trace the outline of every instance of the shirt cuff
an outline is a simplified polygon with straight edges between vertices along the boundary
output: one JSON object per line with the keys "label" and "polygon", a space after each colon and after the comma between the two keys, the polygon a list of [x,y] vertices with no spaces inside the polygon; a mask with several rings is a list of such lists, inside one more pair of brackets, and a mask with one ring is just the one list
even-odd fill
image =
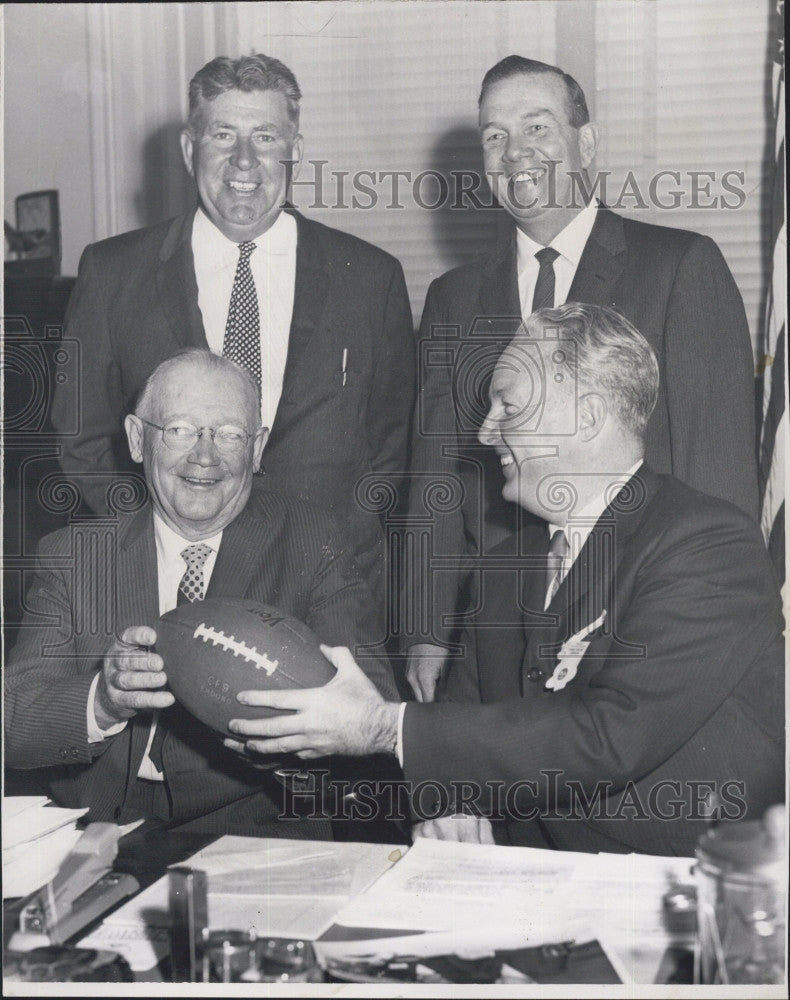
{"label": "shirt cuff", "polygon": [[100,729],[96,721],[95,714],[95,696],[100,674],[97,672],[93,679],[89,691],[87,703],[87,740],[89,744],[101,743],[106,737],[115,735],[123,730],[126,725],[125,721],[119,722],[107,730]]}
{"label": "shirt cuff", "polygon": [[402,702],[399,707],[396,746],[396,752],[399,765],[403,768],[404,759],[403,750],[403,723],[407,702]]}

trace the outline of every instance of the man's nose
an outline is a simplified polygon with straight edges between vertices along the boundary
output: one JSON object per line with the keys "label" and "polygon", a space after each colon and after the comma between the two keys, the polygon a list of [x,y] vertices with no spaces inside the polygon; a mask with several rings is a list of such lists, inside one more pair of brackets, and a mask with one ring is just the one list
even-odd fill
{"label": "man's nose", "polygon": [[200,432],[197,440],[187,456],[188,461],[194,464],[206,467],[219,464],[220,460],[219,452],[216,446],[209,428],[203,428]]}
{"label": "man's nose", "polygon": [[258,162],[257,154],[251,139],[243,136],[238,136],[232,154],[232,161],[240,170],[249,170],[256,166]]}
{"label": "man's nose", "polygon": [[524,136],[516,135],[512,135],[508,137],[503,156],[504,160],[510,162],[516,162],[524,158],[533,156],[535,152],[533,147]]}
{"label": "man's nose", "polygon": [[500,435],[498,422],[493,414],[493,410],[489,410],[478,432],[478,438],[481,443],[485,445],[494,446],[500,441]]}

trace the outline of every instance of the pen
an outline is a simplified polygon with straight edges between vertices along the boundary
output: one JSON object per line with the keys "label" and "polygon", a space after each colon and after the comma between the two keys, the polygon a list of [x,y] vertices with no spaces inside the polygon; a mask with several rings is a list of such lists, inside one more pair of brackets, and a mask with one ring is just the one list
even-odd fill
{"label": "pen", "polygon": [[341,370],[342,380],[342,387],[345,387],[347,379],[347,371],[348,349],[344,347],[342,354]]}

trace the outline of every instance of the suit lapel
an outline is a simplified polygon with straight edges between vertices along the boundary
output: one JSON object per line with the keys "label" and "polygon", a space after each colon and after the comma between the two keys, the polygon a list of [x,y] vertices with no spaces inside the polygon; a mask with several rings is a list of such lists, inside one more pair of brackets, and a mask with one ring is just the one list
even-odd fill
{"label": "suit lapel", "polygon": [[147,505],[134,515],[119,530],[119,555],[125,564],[122,576],[126,586],[119,588],[119,621],[123,624],[145,624],[154,625],[159,616],[158,601],[156,550],[153,529],[153,516],[150,504]]}
{"label": "suit lapel", "polygon": [[515,227],[511,227],[494,249],[484,267],[479,296],[480,305],[478,327],[474,332],[472,343],[479,343],[480,338],[491,339],[502,352],[517,333],[522,324],[516,261]]}
{"label": "suit lapel", "polygon": [[[297,230],[296,272],[294,302],[283,381],[282,397],[299,399],[302,395],[297,386],[304,364],[310,360],[310,342],[317,330],[325,331],[322,321],[330,285],[330,266],[320,241],[317,237],[317,227],[294,210],[289,210],[296,220]],[[283,420],[282,407],[278,407],[271,431],[271,440],[277,440]]]}
{"label": "suit lapel", "polygon": [[[522,325],[516,266],[515,243],[515,229],[511,227],[506,236],[495,245],[483,264],[477,306],[474,310],[474,325],[465,331],[465,340],[456,354],[454,363],[456,371],[461,372],[473,367],[479,380],[475,389],[481,399],[486,400],[488,395],[487,380],[491,377],[498,357],[517,333]],[[484,415],[484,409],[480,414],[480,420]]]}
{"label": "suit lapel", "polygon": [[546,613],[555,616],[555,625],[526,631],[526,646],[522,666],[522,686],[527,672],[536,666],[544,673],[544,681],[553,669],[560,646],[567,640],[598,619],[604,609],[609,617],[605,627],[611,627],[612,597],[617,577],[617,569],[626,547],[642,521],[646,508],[658,490],[660,481],[648,466],[643,465],[603,512],[550,604]]}
{"label": "suit lapel", "polygon": [[198,301],[198,290],[191,244],[192,223],[195,211],[174,220],[160,249],[160,264],[156,272],[156,284],[163,310],[179,344],[184,347],[208,347]]}
{"label": "suit lapel", "polygon": [[622,220],[618,216],[601,206],[579,262],[568,296],[567,301],[585,302],[598,305],[615,305],[613,290],[625,267],[626,247]]}
{"label": "suit lapel", "polygon": [[[153,517],[151,508],[148,504],[129,520],[119,539],[119,554],[123,567],[119,577],[124,581],[124,586],[119,588],[119,621],[124,627],[129,624],[146,624],[155,627],[159,616],[156,551],[153,528]],[[148,738],[150,727],[150,716],[146,714],[133,718],[131,726],[131,776],[136,775]]]}
{"label": "suit lapel", "polygon": [[512,321],[520,322],[521,318],[516,261],[516,242],[515,227],[509,227],[508,232],[494,248],[483,269],[484,278],[480,288],[480,301],[483,315],[494,317],[505,317]]}
{"label": "suit lapel", "polygon": [[263,505],[256,505],[253,513],[250,508],[251,500],[239,516],[223,531],[222,540],[206,594],[207,598],[220,595],[224,598],[242,598],[247,594],[253,574],[261,562],[261,551],[273,534]]}

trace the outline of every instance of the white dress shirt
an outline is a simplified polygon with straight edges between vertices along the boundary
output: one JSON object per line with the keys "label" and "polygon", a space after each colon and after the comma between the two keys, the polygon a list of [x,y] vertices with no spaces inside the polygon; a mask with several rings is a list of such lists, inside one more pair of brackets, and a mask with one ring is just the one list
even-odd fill
{"label": "white dress shirt", "polygon": [[[297,225],[292,215],[282,212],[270,229],[254,240],[256,247],[250,258],[250,267],[257,294],[260,326],[262,379],[261,392],[261,421],[264,426],[271,428],[281,395],[295,295]],[[221,354],[234,279],[239,258],[239,245],[225,237],[199,207],[195,215],[191,240],[198,291],[198,302],[209,347],[213,353]]]}
{"label": "white dress shirt", "polygon": [[[181,554],[184,548],[195,543],[183,538],[167,525],[158,515],[154,513],[154,527],[157,561],[157,578],[160,616],[175,608],[178,602],[178,587],[186,569],[186,563]],[[90,688],[87,710],[88,743],[96,743],[123,730],[127,722],[119,723],[107,730],[101,730],[96,722],[94,709],[95,693],[99,678],[98,672]],[[148,756],[156,728],[159,713],[154,711],[148,740],[138,773],[138,777],[161,781],[162,776]],[[203,566],[204,585],[207,589],[212,574],[222,536],[221,532],[200,541],[212,549]]]}
{"label": "white dress shirt", "polygon": [[[598,207],[597,201],[593,200],[579,212],[565,228],[548,244],[560,254],[553,263],[555,277],[555,307],[566,302],[579,262],[594,224]],[[529,237],[518,228],[517,233],[517,267],[521,312],[525,320],[531,313],[535,287],[540,265],[534,255],[545,247]]]}

